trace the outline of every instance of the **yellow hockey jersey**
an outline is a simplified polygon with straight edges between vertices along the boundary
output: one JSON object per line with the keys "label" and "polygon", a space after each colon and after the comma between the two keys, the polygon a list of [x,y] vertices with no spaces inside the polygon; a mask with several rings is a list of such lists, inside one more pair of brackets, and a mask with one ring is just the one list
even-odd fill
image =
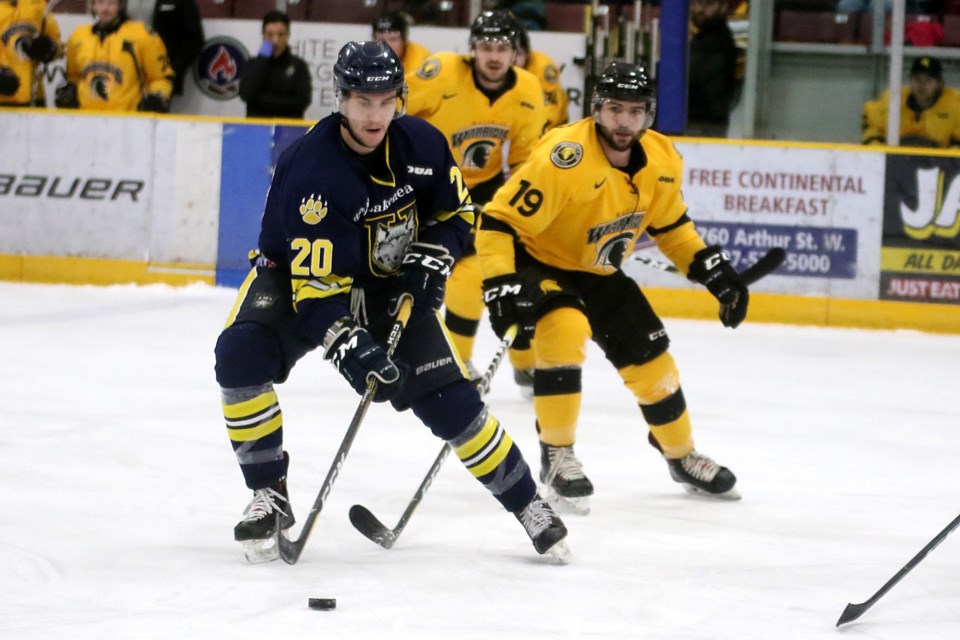
{"label": "yellow hockey jersey", "polygon": [[22,39],[31,39],[41,32],[51,38],[55,43],[60,43],[61,33],[54,16],[49,15],[44,19],[43,14],[47,7],[46,0],[20,0],[16,3],[0,2],[0,66],[8,67],[19,77],[20,85],[16,93],[9,96],[0,96],[0,104],[15,105],[28,105],[32,99],[42,95],[42,84],[34,77],[37,72],[36,65],[22,50]]}
{"label": "yellow hockey jersey", "polygon": [[526,163],[519,168],[484,209],[484,220],[477,235],[476,244],[485,278],[516,272],[513,232],[529,254],[538,261],[564,270],[581,271],[603,275],[614,273],[632,252],[637,241],[645,230],[656,241],[660,250],[682,270],[687,271],[695,253],[706,246],[686,213],[687,207],[681,195],[682,159],[670,140],[661,134],[648,130],[639,141],[646,161],[632,176],[612,166],[601,148],[593,118],[586,119],[551,130],[537,146]]}
{"label": "yellow hockey jersey", "polygon": [[569,102],[567,94],[560,82],[560,70],[551,58],[545,54],[537,51],[531,51],[528,55],[527,63],[524,68],[538,78],[543,91],[548,129],[564,124],[568,121],[568,108]]}
{"label": "yellow hockey jersey", "polygon": [[[902,144],[909,144],[912,138],[916,141],[928,140],[930,144],[943,148],[960,146],[960,92],[950,87],[944,87],[938,100],[930,107],[918,113],[914,112],[907,104],[910,93],[910,87],[904,87],[901,92],[900,138]],[[863,108],[862,144],[885,144],[889,109],[889,89],[878,100],[867,102]]]}
{"label": "yellow hockey jersey", "polygon": [[404,55],[402,61],[403,68],[405,73],[411,72],[419,68],[422,64],[431,54],[430,50],[417,42],[407,41],[405,47]]}
{"label": "yellow hockey jersey", "polygon": [[473,78],[472,57],[453,53],[439,53],[427,59],[417,70],[405,75],[409,89],[407,114],[425,119],[443,132],[462,171],[465,183],[471,188],[502,173],[504,146],[509,139],[508,164],[512,167],[526,160],[535,143],[543,133],[546,121],[542,91],[536,78],[525,70],[513,67],[511,72],[515,78],[513,86],[492,103],[477,87]]}
{"label": "yellow hockey jersey", "polygon": [[169,100],[173,86],[173,73],[164,44],[158,35],[141,22],[128,20],[121,23],[117,29],[109,32],[101,39],[91,24],[78,27],[67,42],[67,80],[76,85],[80,109],[118,111],[134,111],[145,94],[156,93]]}

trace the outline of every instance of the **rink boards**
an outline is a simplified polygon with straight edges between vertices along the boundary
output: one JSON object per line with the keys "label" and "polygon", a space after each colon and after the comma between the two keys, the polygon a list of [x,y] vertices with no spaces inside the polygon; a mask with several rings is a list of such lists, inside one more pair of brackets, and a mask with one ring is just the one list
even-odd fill
{"label": "rink boards", "polygon": [[[0,113],[0,278],[10,280],[104,284],[125,282],[182,284],[197,281],[236,287],[248,267],[247,253],[256,243],[260,217],[273,166],[280,152],[307,129],[305,123],[186,117],[12,111]],[[908,327],[960,333],[960,157],[959,153],[812,144],[676,139],[684,160],[684,196],[706,242],[725,245],[741,270],[775,245],[786,249],[787,260],[776,273],[757,284],[750,314],[753,320],[879,327]],[[717,311],[708,295],[675,276],[630,261],[624,268],[646,286],[659,310],[668,315],[709,318]],[[660,257],[646,237],[639,251]]]}

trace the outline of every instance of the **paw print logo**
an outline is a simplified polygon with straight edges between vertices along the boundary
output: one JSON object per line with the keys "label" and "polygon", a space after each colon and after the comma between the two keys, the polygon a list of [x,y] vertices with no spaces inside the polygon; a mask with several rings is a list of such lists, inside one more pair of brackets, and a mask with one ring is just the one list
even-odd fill
{"label": "paw print logo", "polygon": [[318,224],[327,214],[327,203],[322,201],[322,196],[316,196],[312,194],[309,198],[302,199],[301,204],[299,208],[299,212],[304,222],[310,225]]}

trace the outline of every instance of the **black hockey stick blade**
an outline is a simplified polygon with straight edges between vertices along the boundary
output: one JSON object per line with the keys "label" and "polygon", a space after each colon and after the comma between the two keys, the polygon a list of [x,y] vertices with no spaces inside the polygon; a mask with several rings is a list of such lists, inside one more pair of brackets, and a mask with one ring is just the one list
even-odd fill
{"label": "black hockey stick blade", "polygon": [[924,559],[928,553],[938,546],[948,535],[960,525],[960,516],[958,516],[920,551],[870,598],[865,602],[857,604],[848,603],[836,624],[837,628],[843,624],[856,620],[861,616],[878,601],[895,585]]}
{"label": "black hockey stick blade", "polygon": [[786,257],[786,251],[779,247],[774,247],[763,256],[755,263],[740,273],[742,281],[748,286],[751,285],[776,270],[784,261]]}
{"label": "black hockey stick blade", "polygon": [[354,504],[349,511],[349,518],[354,527],[363,535],[377,544],[386,549],[390,549],[396,540],[396,536],[394,532],[381,523],[367,508],[358,504]]}

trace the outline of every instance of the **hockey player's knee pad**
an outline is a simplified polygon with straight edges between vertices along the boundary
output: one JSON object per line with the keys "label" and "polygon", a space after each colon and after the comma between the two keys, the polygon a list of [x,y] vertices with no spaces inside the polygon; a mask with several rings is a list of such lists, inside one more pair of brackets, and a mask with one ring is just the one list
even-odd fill
{"label": "hockey player's knee pad", "polygon": [[585,315],[579,310],[567,307],[562,307],[551,311],[537,321],[536,335],[535,333],[537,369],[545,369],[559,367],[579,366],[585,361],[588,341],[591,336],[591,330],[589,322]]}
{"label": "hockey player's knee pad", "polygon": [[220,334],[215,349],[216,362],[215,366],[216,378],[221,387],[230,388],[259,386],[273,381],[280,375],[283,360],[281,347],[275,334],[269,329],[256,323],[246,322],[229,326]]}
{"label": "hockey player's knee pad", "polygon": [[468,380],[461,380],[448,385],[415,401],[411,407],[415,415],[438,437],[446,441],[455,439],[485,410],[485,406],[474,386]]}
{"label": "hockey player's knee pad", "polygon": [[625,384],[633,393],[641,405],[648,405],[657,403],[672,395],[680,389],[679,373],[674,360],[668,351],[648,362],[640,365],[632,365],[621,368],[618,372]]}

